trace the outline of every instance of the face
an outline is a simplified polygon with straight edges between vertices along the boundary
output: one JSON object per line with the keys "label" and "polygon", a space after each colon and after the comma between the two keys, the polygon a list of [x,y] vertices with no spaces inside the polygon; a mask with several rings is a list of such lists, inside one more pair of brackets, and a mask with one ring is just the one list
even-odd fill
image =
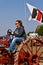
{"label": "face", "polygon": [[15,23],[16,27],[20,27],[20,23],[18,22]]}

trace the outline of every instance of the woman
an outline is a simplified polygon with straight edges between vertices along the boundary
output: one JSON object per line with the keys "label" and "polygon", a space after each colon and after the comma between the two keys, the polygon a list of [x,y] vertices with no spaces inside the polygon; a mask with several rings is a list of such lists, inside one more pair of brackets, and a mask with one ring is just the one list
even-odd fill
{"label": "woman", "polygon": [[12,33],[10,34],[13,34],[15,36],[10,45],[9,48],[6,48],[7,50],[12,51],[15,47],[16,43],[20,43],[24,40],[26,39],[26,35],[24,27],[22,24],[22,21],[20,20],[16,20],[16,24],[15,22],[16,27],[15,31]]}

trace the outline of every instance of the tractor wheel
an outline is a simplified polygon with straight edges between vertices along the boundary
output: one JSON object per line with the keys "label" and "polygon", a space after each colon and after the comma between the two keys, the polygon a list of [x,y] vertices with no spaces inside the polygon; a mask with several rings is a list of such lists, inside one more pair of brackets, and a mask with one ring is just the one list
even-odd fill
{"label": "tractor wheel", "polygon": [[[42,46],[39,45],[38,47],[37,44],[39,43],[39,44],[42,44],[41,40],[37,38],[29,39],[24,41],[25,43],[22,43],[19,45],[19,47],[18,47],[18,52],[16,53],[16,56],[15,56],[15,63],[14,63],[15,65],[35,65],[33,63],[36,63],[36,65],[38,65],[39,64],[40,58],[42,56],[41,53],[43,52],[43,50],[42,50]],[[40,53],[39,52],[41,49],[42,51]],[[32,58],[31,58],[32,60],[30,60],[30,58],[32,56]],[[35,46],[32,44],[35,43]],[[37,60],[36,60],[37,59]],[[32,64],[31,64],[32,63]]]}

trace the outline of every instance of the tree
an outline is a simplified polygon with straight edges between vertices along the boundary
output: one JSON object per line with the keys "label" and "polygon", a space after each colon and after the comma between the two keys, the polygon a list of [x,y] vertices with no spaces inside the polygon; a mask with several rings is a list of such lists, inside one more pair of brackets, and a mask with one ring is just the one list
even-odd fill
{"label": "tree", "polygon": [[35,31],[37,33],[39,33],[37,34],[43,36],[43,25],[38,25]]}

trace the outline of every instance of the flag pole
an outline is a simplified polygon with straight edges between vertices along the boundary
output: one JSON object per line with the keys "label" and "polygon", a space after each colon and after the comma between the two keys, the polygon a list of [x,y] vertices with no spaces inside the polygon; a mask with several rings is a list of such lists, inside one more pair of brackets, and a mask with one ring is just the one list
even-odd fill
{"label": "flag pole", "polygon": [[24,18],[26,21],[26,0],[24,3]]}

